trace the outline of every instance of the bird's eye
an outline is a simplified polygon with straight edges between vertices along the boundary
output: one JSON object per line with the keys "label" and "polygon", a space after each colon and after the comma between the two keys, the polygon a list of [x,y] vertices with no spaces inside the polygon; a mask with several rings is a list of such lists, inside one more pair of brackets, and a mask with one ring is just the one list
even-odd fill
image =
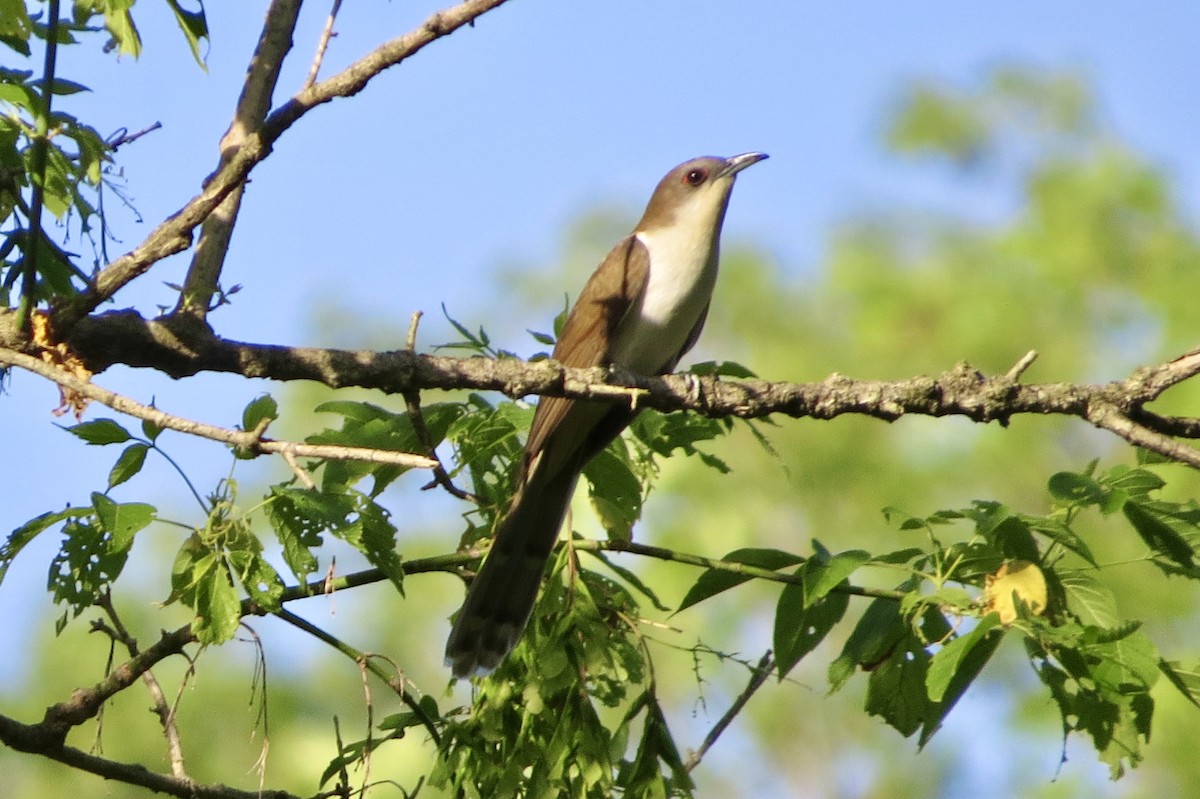
{"label": "bird's eye", "polygon": [[700,185],[707,179],[708,175],[707,170],[700,168],[695,168],[686,173],[685,180],[689,185],[695,187]]}

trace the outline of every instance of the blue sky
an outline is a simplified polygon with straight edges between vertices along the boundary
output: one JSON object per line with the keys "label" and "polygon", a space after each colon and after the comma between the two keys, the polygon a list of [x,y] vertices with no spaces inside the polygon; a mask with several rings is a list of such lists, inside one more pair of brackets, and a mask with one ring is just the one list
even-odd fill
{"label": "blue sky", "polygon": [[[1103,124],[1170,172],[1192,220],[1200,203],[1199,3],[1162,1],[953,3],[930,0],[828,3],[689,0],[514,1],[373,82],[360,96],[319,108],[288,132],[253,177],[226,266],[224,285],[245,284],[235,303],[212,317],[223,336],[260,342],[355,346],[338,331],[311,326],[313,306],[332,300],[364,316],[395,316],[402,328],[413,309],[427,312],[421,342],[426,345],[451,337],[437,310],[443,301],[464,321],[503,331],[548,327],[550,318],[513,321],[505,316],[513,290],[496,277],[513,262],[553,265],[569,223],[599,204],[624,208],[634,218],[661,174],[694,155],[766,150],[772,159],[741,176],[726,223],[725,238],[752,241],[776,255],[784,275],[801,275],[815,268],[831,226],[860,210],[897,205],[951,209],[983,220],[1001,216],[1012,198],[886,157],[880,145],[882,123],[909,81],[923,77],[970,87],[995,66],[1014,64],[1079,71],[1094,85]],[[59,73],[93,87],[95,93],[67,98],[61,106],[107,133],[162,123],[164,128],[121,150],[118,161],[144,225],[118,212],[113,256],[137,244],[153,224],[185,203],[216,164],[216,143],[228,124],[265,3],[207,3],[212,35],[207,74],[196,67],[163,3],[142,2],[135,10],[147,44],[140,62],[101,55],[96,46],[63,50]],[[114,453],[75,446],[54,426],[55,391],[29,375],[15,375],[0,401],[0,447],[22,457],[22,469],[0,486],[1,534],[48,507],[81,502],[106,473]],[[179,414],[231,425],[244,404],[267,386],[216,377],[180,384],[153,374],[114,368],[97,382]],[[324,76],[419,22],[435,5],[395,1],[344,4]],[[9,619],[34,596],[40,610],[50,538],[21,558],[0,592]],[[277,96],[283,99],[301,86],[329,3],[308,3]],[[116,299],[115,307],[135,306],[149,314],[175,300],[163,281],[180,281],[187,255],[166,261]],[[0,624],[0,653],[18,652],[29,626]],[[523,353],[533,349],[528,337],[501,342]],[[0,654],[0,676],[17,664]]]}

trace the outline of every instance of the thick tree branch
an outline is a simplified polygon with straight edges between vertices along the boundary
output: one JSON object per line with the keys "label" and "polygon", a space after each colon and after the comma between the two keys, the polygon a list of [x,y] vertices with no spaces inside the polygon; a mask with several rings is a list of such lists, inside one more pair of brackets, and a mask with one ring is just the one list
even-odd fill
{"label": "thick tree branch", "polygon": [[185,799],[299,799],[292,794],[282,791],[245,791],[221,785],[203,785],[191,780],[151,771],[139,764],[124,763],[90,754],[48,738],[43,725],[27,725],[0,714],[0,742],[17,751],[42,755],[71,767],[109,779],[142,787],[160,793]]}
{"label": "thick tree branch", "polygon": [[[219,338],[206,325],[178,318],[147,321],[131,310],[85,318],[66,342],[94,373],[116,363],[153,368],[178,378],[210,370],[278,380],[313,380],[332,387],[359,386],[401,395],[424,389],[469,389],[497,391],[516,398],[532,394],[625,402],[662,411],[691,410],[712,417],[758,418],[776,414],[827,419],[846,414],[865,415],[891,422],[905,415],[965,416],[977,422],[1008,422],[1012,416],[1023,414],[1075,416],[1171,459],[1200,468],[1200,449],[1169,437],[1197,429],[1197,419],[1158,416],[1142,409],[1169,388],[1200,374],[1200,348],[1159,365],[1141,368],[1128,378],[1101,384],[1023,384],[1008,374],[987,376],[963,362],[935,377],[923,376],[897,381],[855,380],[836,373],[815,384],[722,379],[716,375],[646,377],[564,367],[552,361],[527,363],[514,359],[456,358],[422,355],[406,350],[382,352],[289,347],[238,342]],[[0,311],[0,346],[24,346],[8,312]]]}
{"label": "thick tree branch", "polygon": [[268,156],[279,137],[309,110],[338,97],[348,97],[360,91],[377,75],[423,49],[428,44],[474,22],[480,16],[508,0],[465,0],[457,5],[432,15],[417,29],[386,43],[333,77],[305,89],[268,116],[262,128],[247,135],[236,150],[223,158],[221,166],[206,180],[202,191],[175,213],[158,225],[138,247],[112,262],[99,273],[90,288],[55,311],[54,320],[56,330],[67,331],[121,288],[144,273],[157,261],[188,248],[194,231],[232,191],[241,187],[254,167]]}

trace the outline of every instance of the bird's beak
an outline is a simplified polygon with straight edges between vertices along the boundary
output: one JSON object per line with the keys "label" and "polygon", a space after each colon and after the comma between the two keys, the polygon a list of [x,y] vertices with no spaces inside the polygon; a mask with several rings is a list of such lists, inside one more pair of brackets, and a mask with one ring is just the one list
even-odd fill
{"label": "bird's beak", "polygon": [[725,159],[725,165],[717,177],[732,176],[746,168],[769,157],[766,153],[758,152],[750,152],[733,156]]}

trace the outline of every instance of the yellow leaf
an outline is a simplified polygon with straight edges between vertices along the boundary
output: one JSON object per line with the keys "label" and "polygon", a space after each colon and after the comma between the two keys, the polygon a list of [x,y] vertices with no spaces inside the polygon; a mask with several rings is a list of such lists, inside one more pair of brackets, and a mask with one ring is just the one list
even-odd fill
{"label": "yellow leaf", "polygon": [[1039,614],[1044,612],[1047,602],[1047,587],[1043,573],[1037,565],[1029,561],[1016,560],[1005,563],[995,574],[987,576],[984,594],[985,610],[999,614],[1001,624],[1010,625],[1017,617],[1015,598],[1023,601],[1032,613]]}

